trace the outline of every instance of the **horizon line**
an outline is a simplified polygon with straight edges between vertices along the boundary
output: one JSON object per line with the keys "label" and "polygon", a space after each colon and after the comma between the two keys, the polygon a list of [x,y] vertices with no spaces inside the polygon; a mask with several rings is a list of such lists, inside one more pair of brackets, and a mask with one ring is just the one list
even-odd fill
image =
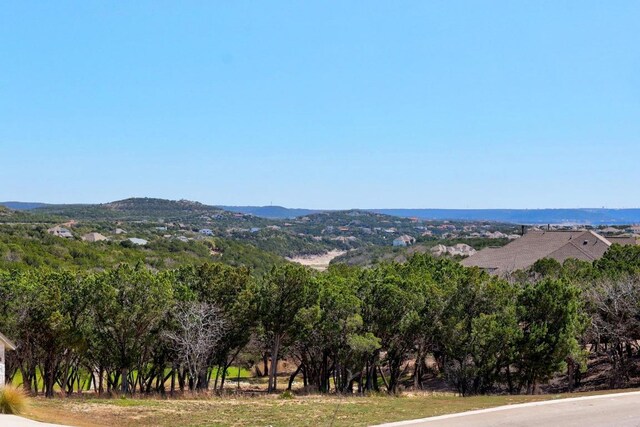
{"label": "horizon line", "polygon": [[169,201],[186,201],[198,203],[208,206],[214,207],[257,208],[270,208],[270,207],[294,210],[329,211],[340,211],[361,210],[365,211],[386,210],[447,210],[470,211],[503,210],[533,211],[540,210],[633,210],[640,209],[640,206],[636,207],[537,207],[533,208],[513,207],[485,207],[481,208],[473,207],[467,207],[463,208],[455,207],[365,207],[331,208],[293,207],[277,204],[270,204],[266,205],[256,204],[243,204],[209,203],[183,198],[174,199],[158,197],[140,196],[133,196],[120,199],[103,202],[49,202],[33,201],[9,200],[3,200],[0,204],[11,203],[52,205],[96,205],[112,203],[132,199],[153,199]]}

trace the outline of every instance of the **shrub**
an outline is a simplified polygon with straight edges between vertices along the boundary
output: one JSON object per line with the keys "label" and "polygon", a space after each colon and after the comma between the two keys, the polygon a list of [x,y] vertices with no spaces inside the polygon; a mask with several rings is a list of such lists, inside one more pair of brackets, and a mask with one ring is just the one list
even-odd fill
{"label": "shrub", "polygon": [[285,391],[279,395],[279,399],[294,399],[295,397],[295,395],[289,390],[287,390]]}
{"label": "shrub", "polygon": [[27,397],[22,390],[8,385],[1,389],[0,390],[0,414],[7,414],[20,415],[24,410],[27,403]]}

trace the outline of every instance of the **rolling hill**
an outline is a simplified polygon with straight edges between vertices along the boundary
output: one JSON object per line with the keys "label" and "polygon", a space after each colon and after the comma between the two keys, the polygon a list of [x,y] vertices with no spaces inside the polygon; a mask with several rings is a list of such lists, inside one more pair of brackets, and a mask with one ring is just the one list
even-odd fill
{"label": "rolling hill", "polygon": [[[35,212],[84,219],[106,218],[110,219],[147,220],[160,218],[170,220],[200,215],[223,215],[232,213],[274,220],[294,219],[320,213],[339,212],[346,212],[346,210],[319,210],[299,208],[288,208],[280,206],[215,206],[184,200],[175,201],[153,198],[131,198],[115,202],[100,204],[46,204],[34,202],[0,202],[1,205],[14,210]],[[611,225],[634,224],[640,223],[640,209],[634,208],[627,209],[585,208],[560,209],[387,209],[364,209],[360,210],[397,217],[439,221],[488,221],[518,224],[560,224]]]}
{"label": "rolling hill", "polygon": [[298,208],[288,208],[280,206],[218,206],[227,211],[253,215],[264,218],[277,219],[290,219],[305,216],[316,213],[323,212],[322,210],[314,210]]}
{"label": "rolling hill", "polygon": [[219,208],[185,200],[169,200],[153,198],[131,198],[102,204],[78,204],[46,205],[30,209],[31,213],[46,214],[79,220],[116,220],[139,221],[152,221],[156,220],[173,221],[197,218],[199,216],[211,216],[232,217],[230,213]]}

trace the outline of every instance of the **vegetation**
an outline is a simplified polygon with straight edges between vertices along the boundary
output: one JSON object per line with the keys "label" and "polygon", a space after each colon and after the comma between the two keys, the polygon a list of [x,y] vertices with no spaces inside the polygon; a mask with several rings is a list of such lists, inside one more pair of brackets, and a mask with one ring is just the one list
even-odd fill
{"label": "vegetation", "polygon": [[[7,378],[30,394],[51,397],[57,393],[128,396],[122,405],[155,405],[154,400],[131,400],[135,397],[181,396],[188,392],[222,394],[240,388],[241,377],[250,381],[254,391],[265,389],[282,399],[267,398],[264,402],[301,402],[300,395],[358,395],[371,404],[378,394],[400,395],[404,389],[433,390],[433,383],[445,384],[462,396],[533,393],[563,372],[564,390],[579,385],[589,356],[604,358],[610,367],[604,376],[608,388],[632,385],[639,369],[640,258],[637,246],[614,246],[597,262],[540,260],[530,269],[502,279],[462,265],[448,257],[434,258],[426,253],[431,245],[465,243],[475,246],[503,244],[506,240],[446,235],[458,224],[437,224],[438,236],[424,236],[411,248],[391,249],[386,240],[394,233],[434,226],[357,211],[315,214],[285,222],[271,222],[196,204],[136,199],[97,207],[73,207],[97,218],[69,224],[74,238],[62,239],[46,232],[52,224],[26,221],[0,224],[0,330],[15,340],[19,350],[7,353]],[[280,255],[359,247],[350,254],[370,256],[363,266],[335,263],[324,273],[286,262]],[[93,231],[109,235],[110,241],[86,243],[78,237]],[[492,234],[497,225],[464,226]],[[134,246],[127,237],[148,239],[146,246]],[[211,227],[213,237],[199,232],[200,227]],[[113,217],[104,216],[98,210],[111,210]],[[157,217],[163,211],[171,222]]]}
{"label": "vegetation", "polygon": [[224,396],[219,398],[166,400],[150,399],[61,399],[52,400],[35,399],[25,416],[41,421],[87,427],[108,427],[116,425],[137,426],[201,426],[205,425],[228,426],[245,426],[270,425],[275,427],[300,426],[367,426],[387,422],[419,418],[505,405],[562,398],[562,395],[509,396],[478,396],[463,398],[447,394],[418,394],[396,398],[388,398],[377,396],[354,397],[334,396],[298,396],[293,399],[286,399]]}
{"label": "vegetation", "polygon": [[[91,387],[101,393],[144,394],[224,388],[227,370],[236,361],[264,361],[264,374],[268,374],[268,391],[277,392],[278,360],[294,361],[297,366],[286,386],[289,390],[297,376],[308,390],[343,393],[398,392],[410,383],[422,390],[426,376],[434,369],[463,395],[480,394],[507,389],[512,393],[529,392],[563,368],[566,358],[576,356],[584,322],[579,289],[566,280],[545,278],[536,285],[518,285],[460,265],[450,260],[415,254],[406,264],[383,264],[368,270],[337,266],[324,273],[315,273],[294,264],[276,265],[263,278],[256,278],[245,268],[213,263],[155,272],[141,266],[122,265],[93,273],[42,269],[6,272],[0,275],[0,328],[16,340],[19,351],[10,354],[9,379],[20,371],[26,390],[51,397],[56,386],[70,394]],[[188,342],[205,340],[205,331],[196,332],[203,321],[215,326],[215,334],[196,350]],[[426,359],[431,356],[436,359],[436,368],[427,368]]]}
{"label": "vegetation", "polygon": [[[249,244],[261,250],[282,257],[318,254],[333,250],[369,249],[384,246],[391,247],[393,239],[405,233],[417,237],[427,231],[436,238],[450,237],[456,233],[469,234],[472,228],[481,231],[500,230],[511,234],[515,229],[514,225],[491,223],[480,221],[472,223],[441,221],[425,221],[397,217],[359,210],[324,212],[288,219],[266,219],[247,214],[227,211],[217,207],[184,200],[175,201],[150,198],[133,198],[104,204],[90,205],[51,205],[37,206],[25,211],[13,211],[3,208],[0,212],[0,223],[25,225],[30,224],[45,230],[55,224],[66,223],[77,238],[86,233],[97,231],[111,237],[113,241],[123,241],[125,236],[113,236],[115,228],[124,228],[131,233],[128,237],[140,237],[161,245],[178,238],[196,239],[203,236],[198,232],[204,229],[214,237]],[[477,244],[481,246],[486,239],[477,239]]]}
{"label": "vegetation", "polygon": [[489,247],[500,247],[509,243],[509,239],[505,238],[481,238],[475,237],[447,238],[426,237],[418,239],[416,244],[408,247],[378,246],[367,246],[351,250],[331,261],[334,264],[344,264],[355,266],[369,267],[382,262],[392,262],[405,263],[413,254],[420,253],[429,253],[430,249],[437,245],[452,246],[459,244],[466,244],[477,250]]}
{"label": "vegetation", "polygon": [[9,385],[0,388],[0,414],[20,415],[25,411],[27,404],[27,397],[23,390],[17,388]]}
{"label": "vegetation", "polygon": [[127,235],[120,241],[84,242],[78,239],[65,239],[47,234],[47,225],[6,225],[0,227],[0,269],[24,269],[39,268],[68,269],[88,271],[114,267],[123,263],[142,264],[154,270],[163,270],[185,265],[216,261],[235,266],[247,266],[259,274],[268,271],[272,265],[285,262],[279,256],[266,252],[246,243],[220,238],[205,238],[184,242],[174,238],[169,239],[149,237],[141,231],[132,235],[145,237],[151,240],[147,246],[123,245]]}

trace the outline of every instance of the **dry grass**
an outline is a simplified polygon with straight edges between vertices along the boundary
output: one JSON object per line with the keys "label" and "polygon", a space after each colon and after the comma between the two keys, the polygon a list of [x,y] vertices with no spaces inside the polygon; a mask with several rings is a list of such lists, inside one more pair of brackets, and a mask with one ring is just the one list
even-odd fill
{"label": "dry grass", "polygon": [[215,397],[211,398],[166,400],[154,399],[128,399],[58,398],[50,400],[39,398],[34,400],[26,416],[37,420],[79,426],[226,426],[355,426],[364,426],[379,423],[446,414],[503,405],[586,395],[595,393],[583,393],[556,395],[518,396],[481,396],[465,398],[443,393],[418,393],[399,397],[376,396],[368,397],[303,396],[292,399],[279,399],[275,396],[243,397]]}
{"label": "dry grass", "polygon": [[0,414],[9,414],[18,415],[23,413],[27,406],[27,397],[22,390],[6,384],[0,391]]}

